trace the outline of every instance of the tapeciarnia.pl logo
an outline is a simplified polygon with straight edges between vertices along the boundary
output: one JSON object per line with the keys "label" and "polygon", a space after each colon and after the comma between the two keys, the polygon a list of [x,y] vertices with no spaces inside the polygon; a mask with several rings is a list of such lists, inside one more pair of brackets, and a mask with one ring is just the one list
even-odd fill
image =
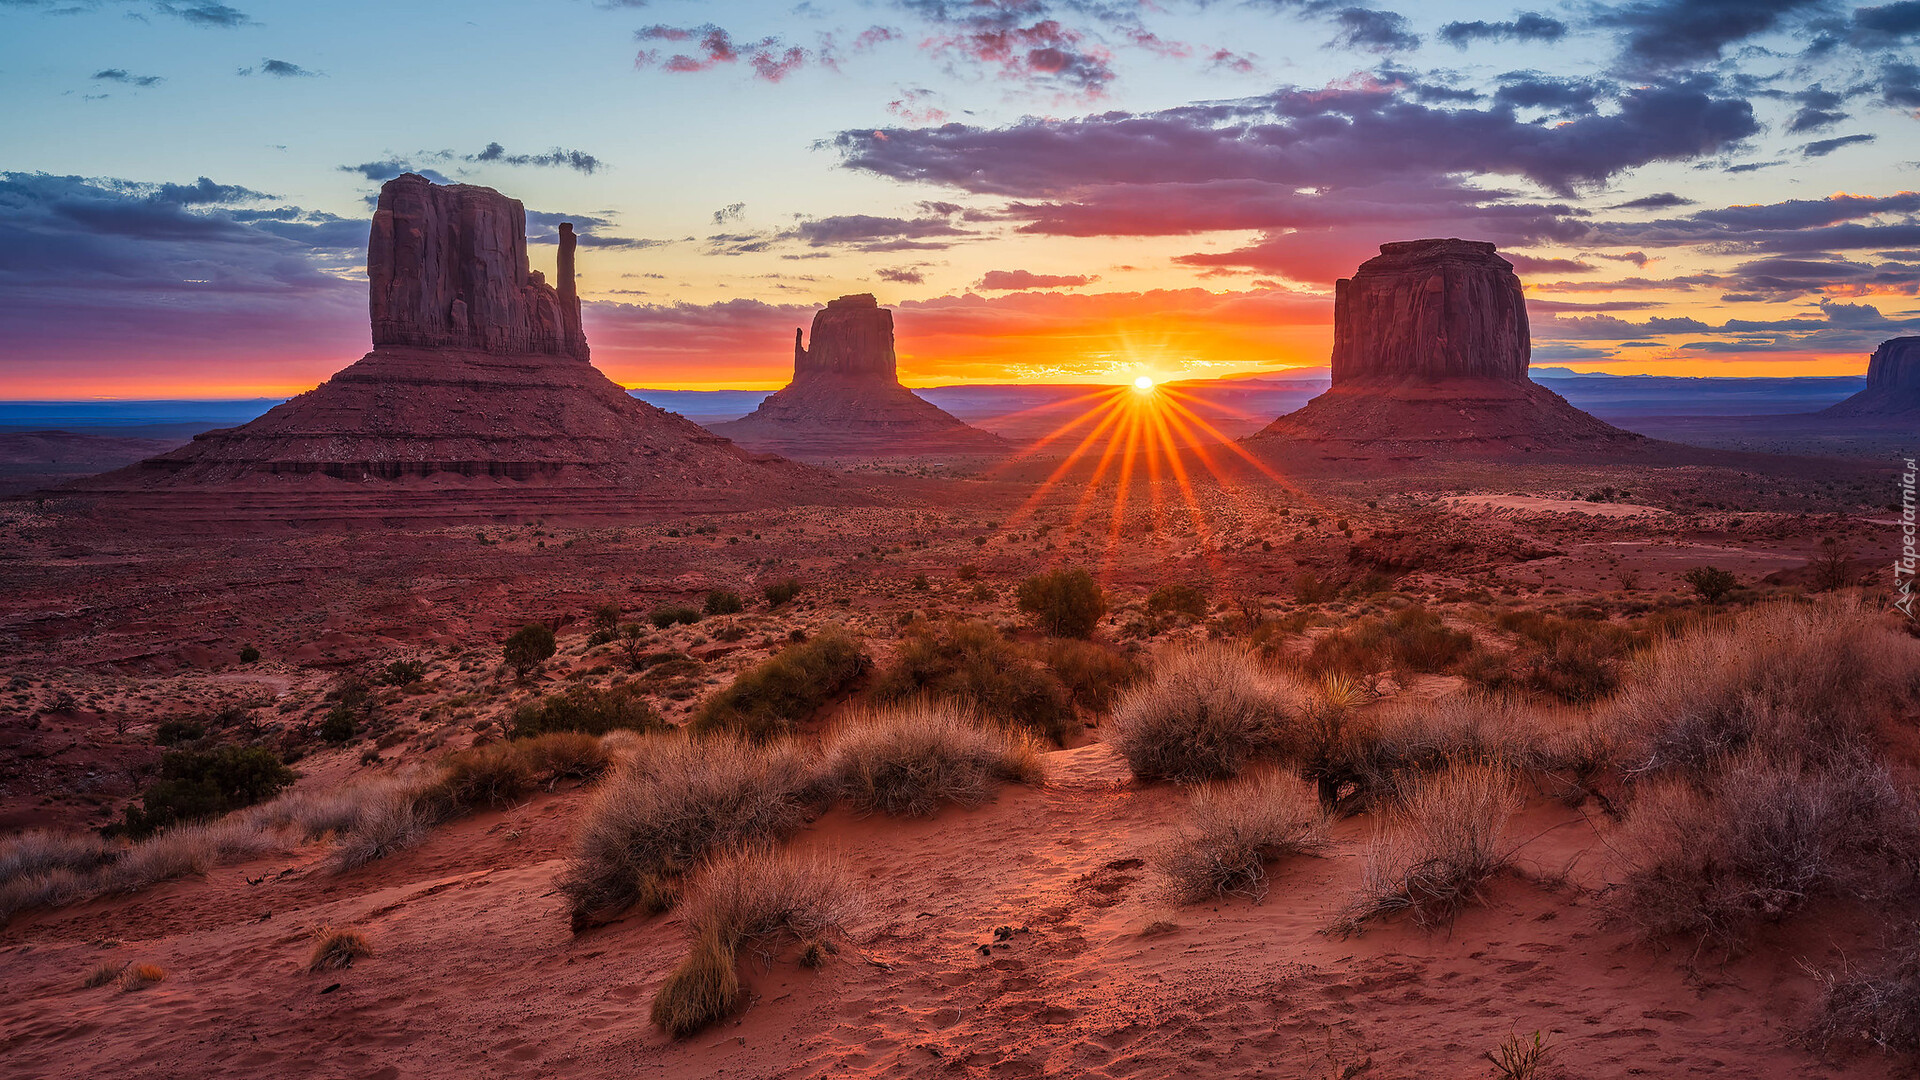
{"label": "tapeciarnia.pl logo", "polygon": [[1904,470],[1899,477],[1902,491],[1900,525],[1902,536],[1900,553],[1894,563],[1894,605],[1910,619],[1915,617],[1913,590],[1916,568],[1916,475],[1916,459],[1904,459]]}

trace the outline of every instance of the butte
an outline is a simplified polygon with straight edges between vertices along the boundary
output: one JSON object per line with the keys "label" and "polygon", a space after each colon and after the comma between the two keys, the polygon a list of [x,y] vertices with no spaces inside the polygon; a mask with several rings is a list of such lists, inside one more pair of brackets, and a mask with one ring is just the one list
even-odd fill
{"label": "butte", "polygon": [[1645,444],[1651,440],[1600,421],[1528,378],[1532,344],[1521,281],[1491,243],[1456,239],[1429,239],[1382,244],[1380,255],[1363,263],[1353,277],[1336,282],[1331,389],[1247,439],[1251,447],[1305,444],[1330,457],[1478,457],[1544,453],[1553,456]]}
{"label": "butte", "polygon": [[203,519],[323,521],[620,517],[650,511],[727,510],[794,502],[845,502],[838,480],[819,470],[744,450],[685,419],[635,399],[591,364],[574,278],[576,239],[571,224],[560,225],[557,288],[529,268],[523,204],[485,186],[437,184],[407,173],[382,186],[367,247],[373,350],[320,385],[242,426],[203,433],[184,447],[69,487],[116,498],[120,506]]}
{"label": "butte", "polygon": [[1011,445],[999,436],[971,426],[916,395],[898,381],[892,312],[880,306],[871,294],[855,294],[834,300],[815,313],[808,345],[803,346],[799,328],[795,332],[793,380],[784,388],[766,398],[753,413],[713,429],[750,447],[807,458],[1005,453]]}
{"label": "butte", "polygon": [[1818,415],[1825,417],[1850,418],[1872,424],[1911,423],[1920,418],[1920,335],[1889,339],[1882,343],[1871,356],[1867,373],[1867,386],[1856,394],[1821,411]]}

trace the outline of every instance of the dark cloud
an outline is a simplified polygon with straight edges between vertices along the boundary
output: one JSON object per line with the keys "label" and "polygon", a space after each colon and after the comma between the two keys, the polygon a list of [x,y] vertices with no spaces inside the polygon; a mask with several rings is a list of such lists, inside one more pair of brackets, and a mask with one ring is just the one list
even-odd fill
{"label": "dark cloud", "polygon": [[1561,115],[1589,115],[1598,111],[1601,103],[1612,99],[1618,92],[1618,87],[1608,82],[1590,79],[1553,77],[1537,72],[1513,72],[1501,76],[1501,83],[1493,97],[1497,105],[1509,108],[1534,108]]}
{"label": "dark cloud", "polygon": [[[1087,33],[1058,19],[1044,0],[898,0],[901,7],[932,24],[936,31],[921,44],[931,54],[949,64],[988,68],[1011,81],[1056,89],[1082,97],[1099,97],[1114,77],[1109,50],[1088,39]],[[1092,13],[1144,33],[1137,23],[1121,15],[1118,9],[1093,9]],[[1093,5],[1064,5],[1087,14]]]}
{"label": "dark cloud", "polygon": [[1671,192],[1665,192],[1638,198],[1613,205],[1610,209],[1663,209],[1693,205],[1696,201]]}
{"label": "dark cloud", "polygon": [[404,173],[416,173],[436,183],[446,184],[455,182],[444,175],[430,168],[417,165],[412,160],[396,157],[390,157],[385,159],[338,166],[339,171],[358,173],[371,182],[382,183]]}
{"label": "dark cloud", "polygon": [[1791,16],[1817,13],[1828,0],[1639,0],[1598,9],[1596,24],[1624,31],[1622,58],[1631,69],[1673,70],[1716,60],[1728,46],[1779,27]]}
{"label": "dark cloud", "polygon": [[1024,270],[993,270],[986,273],[977,287],[987,291],[1013,291],[1084,286],[1098,280],[1096,276],[1076,275],[1057,275],[1037,274]]}
{"label": "dark cloud", "polygon": [[1441,39],[1461,49],[1477,41],[1558,41],[1566,35],[1568,28],[1564,22],[1536,12],[1518,12],[1513,20],[1490,22],[1486,21],[1450,22],[1441,27],[1439,32]]}
{"label": "dark cloud", "polygon": [[499,164],[515,166],[561,167],[590,174],[604,166],[604,162],[589,153],[556,147],[543,154],[510,154],[497,142],[491,142],[478,153],[464,156],[462,160],[482,164]]}
{"label": "dark cloud", "polygon": [[1920,0],[1901,0],[1901,2],[1858,8],[1853,12],[1851,40],[1856,44],[1870,48],[1897,46],[1920,34]]}
{"label": "dark cloud", "polygon": [[1514,265],[1515,271],[1521,274],[1548,274],[1588,273],[1597,269],[1593,264],[1580,259],[1545,257],[1538,257],[1511,251],[1504,251],[1500,254]]}
{"label": "dark cloud", "polygon": [[705,72],[723,64],[734,64],[744,60],[760,80],[778,83],[816,57],[806,49],[788,44],[777,37],[768,37],[748,43],[736,43],[725,29],[712,24],[689,28],[661,24],[641,29],[634,35],[640,42],[668,42],[690,46],[695,52],[676,52],[665,56],[660,49],[643,49],[635,55],[635,66],[675,73]]}
{"label": "dark cloud", "polygon": [[1920,65],[1896,62],[1885,65],[1881,72],[1881,92],[1883,101],[1890,105],[1905,109],[1920,110]]}
{"label": "dark cloud", "polygon": [[926,242],[930,238],[962,237],[970,235],[966,230],[956,227],[944,216],[933,216],[911,219],[866,215],[842,215],[801,222],[790,235],[814,247],[849,245],[868,251],[932,249],[950,246],[946,241]]}
{"label": "dark cloud", "polygon": [[175,17],[200,26],[226,28],[239,27],[253,24],[253,20],[243,12],[226,5],[205,0],[191,0],[187,2],[170,2],[162,0],[155,4],[155,9],[164,14]]}
{"label": "dark cloud", "polygon": [[1338,30],[1330,45],[1367,51],[1384,52],[1414,49],[1421,44],[1421,37],[1412,31],[1408,19],[1398,13],[1373,9],[1350,7],[1338,12],[1335,19]]}
{"label": "dark cloud", "polygon": [[897,268],[883,268],[876,271],[876,276],[885,281],[896,283],[917,285],[924,283],[925,277],[920,270],[910,267],[899,267]]}
{"label": "dark cloud", "polygon": [[126,69],[112,68],[98,71],[91,76],[92,80],[113,82],[140,87],[151,87],[165,81],[164,77],[152,75],[140,76],[132,75]]}
{"label": "dark cloud", "polygon": [[1824,89],[1818,83],[1794,94],[1794,100],[1801,105],[1786,128],[1789,133],[1798,134],[1824,129],[1847,119],[1849,115],[1841,109],[1847,100],[1845,95]]}
{"label": "dark cloud", "polygon": [[321,77],[324,73],[307,69],[291,62],[270,58],[263,58],[257,66],[241,68],[236,73],[242,76],[260,75],[282,78],[308,78]]}
{"label": "dark cloud", "polygon": [[1877,137],[1871,134],[1854,134],[1815,141],[1806,144],[1799,149],[1804,157],[1823,157],[1847,146],[1874,142]]}

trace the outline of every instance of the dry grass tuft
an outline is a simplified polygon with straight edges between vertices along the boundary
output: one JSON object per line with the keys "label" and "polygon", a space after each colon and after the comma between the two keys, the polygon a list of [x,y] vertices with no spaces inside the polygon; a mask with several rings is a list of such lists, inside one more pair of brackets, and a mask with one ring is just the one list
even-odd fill
{"label": "dry grass tuft", "polygon": [[361,932],[328,926],[321,926],[314,931],[314,944],[309,956],[308,972],[348,969],[356,959],[369,958],[374,954]]}
{"label": "dry grass tuft", "polygon": [[135,963],[126,967],[119,976],[122,991],[134,991],[141,990],[165,980],[169,973],[159,965],[144,963]]}
{"label": "dry grass tuft", "polygon": [[1168,652],[1160,659],[1149,682],[1122,692],[1110,723],[1108,740],[1127,761],[1134,776],[1143,780],[1195,781],[1236,776],[1254,757],[1279,749],[1285,738],[1287,723],[1306,698],[1295,684],[1264,669],[1252,655],[1223,643],[1209,643]]}
{"label": "dry grass tuft", "polygon": [[86,977],[83,984],[85,988],[91,989],[117,982],[127,967],[126,963],[103,962],[92,969]]}
{"label": "dry grass tuft", "polygon": [[777,839],[799,827],[808,818],[817,798],[818,779],[807,755],[787,742],[759,744],[728,736],[697,740],[682,736],[658,736],[647,749],[607,778],[584,810],[573,854],[560,880],[577,931],[647,899],[671,894],[665,883],[681,875],[710,854]]}
{"label": "dry grass tuft", "polygon": [[865,710],[854,713],[829,735],[822,772],[838,793],[863,811],[921,815],[932,814],[943,801],[975,806],[990,799],[996,785],[1003,782],[1037,784],[1045,778],[1040,747],[1030,736],[986,727],[956,705],[922,700],[901,707]]}
{"label": "dry grass tuft", "polygon": [[689,891],[682,909],[692,945],[689,954],[663,984],[652,1006],[652,1020],[675,1037],[690,1034],[725,1016],[736,1004],[741,988],[737,967],[741,950],[754,949],[771,959],[773,947],[782,941],[799,942],[818,960],[859,914],[862,906],[851,876],[843,867],[818,858],[754,847],[719,857],[705,867]]}
{"label": "dry grass tuft", "polygon": [[1238,895],[1261,901],[1267,892],[1266,863],[1302,854],[1319,854],[1331,845],[1326,819],[1310,787],[1295,779],[1271,774],[1236,782],[1230,786],[1196,790],[1190,801],[1188,823],[1150,856],[1150,864],[1168,879],[1170,895],[1177,903],[1196,903],[1224,895]]}
{"label": "dry grass tuft", "polygon": [[1508,821],[1521,802],[1512,773],[1500,766],[1467,764],[1413,782],[1399,803],[1388,815],[1369,848],[1360,891],[1335,922],[1332,930],[1343,935],[1359,932],[1368,921],[1407,912],[1423,929],[1448,924],[1466,904],[1480,900],[1484,881],[1508,866],[1511,853],[1500,846]]}
{"label": "dry grass tuft", "polygon": [[1822,987],[1814,1021],[1800,1034],[1803,1041],[1823,1050],[1839,1040],[1860,1039],[1893,1053],[1920,1054],[1920,926],[1910,924],[1902,928],[1896,946],[1888,951],[1879,969],[1869,970],[1848,963],[1836,972],[1815,975]]}
{"label": "dry grass tuft", "polygon": [[1920,704],[1920,642],[1895,632],[1856,602],[1840,600],[1810,605],[1781,603],[1754,609],[1732,619],[1699,625],[1645,653],[1608,711],[1634,775],[1675,773],[1699,779],[1719,763],[1752,747],[1774,758],[1818,765],[1839,761],[1879,742],[1875,719]]}
{"label": "dry grass tuft", "polygon": [[1053,670],[989,624],[958,621],[937,632],[929,628],[916,628],[903,640],[892,662],[876,674],[867,694],[881,704],[903,704],[920,698],[949,699],[976,710],[998,724],[1030,730],[1060,744],[1078,728],[1073,694]]}
{"label": "dry grass tuft", "polygon": [[1676,778],[1646,785],[1633,802],[1621,839],[1613,845],[1626,867],[1614,914],[1650,941],[1679,936],[1735,952],[1753,925],[1781,920],[1819,899],[1834,897],[1885,898],[1914,888],[1920,868],[1920,809],[1883,766],[1864,756],[1817,768],[1777,762],[1755,750],[1714,768],[1715,783],[1707,790]]}

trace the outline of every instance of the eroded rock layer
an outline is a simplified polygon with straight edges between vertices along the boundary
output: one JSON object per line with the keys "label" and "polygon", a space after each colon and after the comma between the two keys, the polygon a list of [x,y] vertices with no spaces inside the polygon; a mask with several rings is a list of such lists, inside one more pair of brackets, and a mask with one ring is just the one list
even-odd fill
{"label": "eroded rock layer", "polygon": [[1871,356],[1867,374],[1867,385],[1862,391],[1823,411],[1825,415],[1866,417],[1889,416],[1920,412],[1920,335],[1889,339],[1882,343]]}
{"label": "eroded rock layer", "polygon": [[1337,282],[1331,389],[1249,438],[1254,441],[1313,443],[1336,454],[1408,456],[1519,452],[1628,445],[1648,441],[1589,415],[1529,379],[1530,334],[1521,282],[1491,243],[1446,239],[1387,243],[1350,278]]}
{"label": "eroded rock layer", "polygon": [[810,338],[804,343],[796,329],[793,381],[742,419],[714,426],[715,431],[757,448],[816,458],[918,454],[999,453],[1009,446],[1002,438],[971,426],[912,393],[898,381],[891,310],[880,307],[872,294],[856,294],[835,299],[815,314]]}

